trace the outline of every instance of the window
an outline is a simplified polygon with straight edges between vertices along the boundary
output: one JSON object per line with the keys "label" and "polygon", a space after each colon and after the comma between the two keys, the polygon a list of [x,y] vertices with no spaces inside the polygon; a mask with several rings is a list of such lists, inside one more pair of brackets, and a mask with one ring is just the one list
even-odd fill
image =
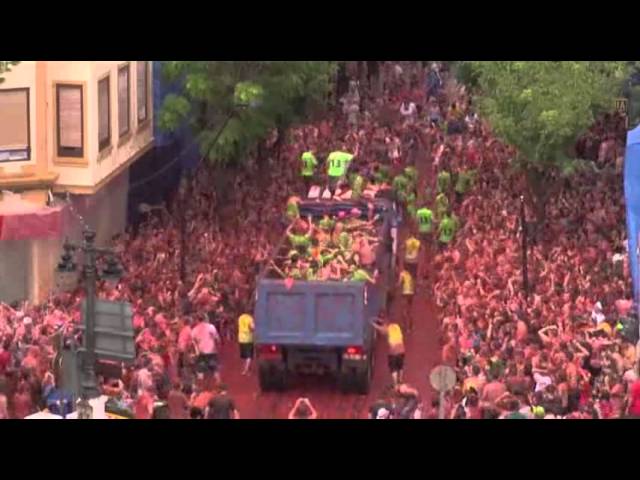
{"label": "window", "polygon": [[139,124],[147,120],[148,116],[148,62],[138,61],[137,64],[137,115]]}
{"label": "window", "polygon": [[21,89],[12,89],[0,90],[0,162],[11,161],[24,161],[30,159],[29,88],[23,88]]}
{"label": "window", "polygon": [[98,130],[99,150],[101,151],[111,145],[110,110],[110,80],[108,76],[98,82]]}
{"label": "window", "polygon": [[121,67],[118,71],[118,126],[119,136],[121,137],[127,134],[130,130],[130,86],[129,65]]}
{"label": "window", "polygon": [[83,124],[83,87],[80,85],[68,85],[56,84],[57,126],[57,148],[59,157],[84,157],[83,135],[84,131]]}

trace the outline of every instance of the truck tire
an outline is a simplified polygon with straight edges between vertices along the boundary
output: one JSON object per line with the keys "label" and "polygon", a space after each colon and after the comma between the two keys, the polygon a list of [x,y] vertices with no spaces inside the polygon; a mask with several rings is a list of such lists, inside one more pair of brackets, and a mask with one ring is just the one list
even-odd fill
{"label": "truck tire", "polygon": [[354,393],[365,395],[369,393],[371,384],[372,372],[371,364],[369,361],[365,369],[353,371],[354,370],[344,371],[340,371],[338,378],[338,388],[340,392],[345,394]]}
{"label": "truck tire", "polygon": [[354,391],[361,395],[367,395],[370,390],[372,376],[372,372],[371,363],[368,363],[366,369],[357,373],[354,379]]}
{"label": "truck tire", "polygon": [[338,390],[343,394],[347,394],[351,393],[352,389],[351,374],[346,372],[340,371],[338,374],[337,382],[338,384]]}
{"label": "truck tire", "polygon": [[287,387],[287,374],[286,369],[283,365],[282,367],[274,369],[272,373],[272,377],[273,387],[275,391],[281,392],[285,391]]}

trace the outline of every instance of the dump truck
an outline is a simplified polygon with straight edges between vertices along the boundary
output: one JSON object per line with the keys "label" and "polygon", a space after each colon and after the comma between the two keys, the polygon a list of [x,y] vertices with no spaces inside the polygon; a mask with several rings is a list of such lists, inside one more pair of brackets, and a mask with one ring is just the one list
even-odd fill
{"label": "dump truck", "polygon": [[[393,289],[398,217],[394,203],[386,199],[376,199],[372,202],[375,219],[367,225],[368,231],[374,231],[377,238],[375,249],[375,263],[370,266],[375,281],[353,281],[348,277],[340,279],[291,279],[284,270],[290,248],[286,235],[275,250],[269,263],[260,273],[256,282],[255,325],[255,343],[260,387],[262,391],[285,390],[292,375],[332,375],[337,381],[337,386],[342,392],[365,394],[369,391],[373,371],[375,331],[370,322],[387,308],[389,292]],[[317,201],[303,201],[299,206],[300,218],[318,221],[327,215],[340,221],[349,215],[357,215],[356,208],[361,212],[360,222],[364,223],[371,219],[368,202],[321,200]]]}

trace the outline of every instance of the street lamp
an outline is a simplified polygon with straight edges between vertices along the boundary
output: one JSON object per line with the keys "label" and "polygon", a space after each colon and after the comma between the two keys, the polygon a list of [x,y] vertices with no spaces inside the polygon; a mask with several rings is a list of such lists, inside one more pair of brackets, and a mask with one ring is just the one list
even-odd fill
{"label": "street lamp", "polygon": [[78,410],[79,418],[86,418],[90,415],[88,401],[100,395],[95,372],[96,354],[95,355],[96,285],[99,276],[96,262],[98,254],[108,256],[107,265],[100,276],[101,278],[111,282],[117,282],[122,276],[123,270],[116,259],[114,250],[95,247],[95,241],[96,233],[92,230],[85,226],[83,233],[83,241],[81,245],[75,245],[66,241],[64,247],[64,253],[57,269],[58,276],[64,277],[75,273],[76,265],[72,259],[71,251],[83,251],[83,262],[82,269],[86,294],[86,309],[84,317],[84,332],[83,337],[84,355],[81,361],[81,399],[78,403]]}
{"label": "street lamp", "polygon": [[64,252],[62,255],[57,267],[57,279],[58,289],[62,291],[70,291],[77,285],[78,279],[78,274],[77,267],[72,258],[73,248],[66,241],[64,245]]}

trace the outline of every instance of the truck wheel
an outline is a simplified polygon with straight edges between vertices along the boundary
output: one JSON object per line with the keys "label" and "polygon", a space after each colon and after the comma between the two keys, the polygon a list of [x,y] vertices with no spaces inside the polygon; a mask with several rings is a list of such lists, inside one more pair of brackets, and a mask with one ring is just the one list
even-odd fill
{"label": "truck wheel", "polygon": [[357,372],[354,376],[354,388],[355,392],[361,395],[367,395],[370,390],[371,381],[372,377],[372,370],[370,362],[366,369],[362,371]]}
{"label": "truck wheel", "polygon": [[285,364],[261,364],[259,367],[259,383],[261,390],[265,392],[274,391],[285,391],[287,384],[287,374]]}
{"label": "truck wheel", "polygon": [[273,389],[280,392],[285,391],[287,387],[287,374],[285,366],[279,366],[275,367],[271,373],[271,377]]}
{"label": "truck wheel", "polygon": [[338,374],[337,382],[338,384],[338,389],[341,393],[346,394],[351,393],[353,386],[351,380],[352,375],[341,371]]}
{"label": "truck wheel", "polygon": [[340,372],[338,378],[338,388],[340,392],[345,394],[354,393],[365,395],[369,393],[371,381],[371,364],[367,363],[366,368],[362,370]]}

